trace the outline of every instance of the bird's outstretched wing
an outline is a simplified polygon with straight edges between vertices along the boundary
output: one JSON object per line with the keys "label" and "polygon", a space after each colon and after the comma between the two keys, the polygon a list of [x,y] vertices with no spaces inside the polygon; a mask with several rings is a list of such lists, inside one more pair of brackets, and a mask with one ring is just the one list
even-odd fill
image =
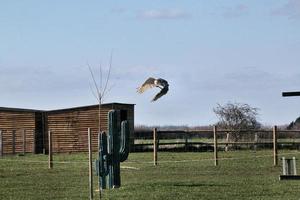
{"label": "bird's outstretched wing", "polygon": [[167,93],[169,89],[168,86],[164,87],[152,100],[152,102],[155,101]]}
{"label": "bird's outstretched wing", "polygon": [[138,93],[142,93],[146,90],[150,88],[155,87],[154,80],[155,82],[155,78],[154,78],[151,77],[147,79],[142,85],[143,86],[138,87],[137,90]]}

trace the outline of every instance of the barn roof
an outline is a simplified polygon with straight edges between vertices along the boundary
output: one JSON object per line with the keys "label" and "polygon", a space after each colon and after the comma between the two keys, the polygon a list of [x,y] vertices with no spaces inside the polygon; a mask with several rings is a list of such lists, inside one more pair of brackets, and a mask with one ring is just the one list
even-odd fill
{"label": "barn roof", "polygon": [[0,107],[0,111],[7,111],[22,112],[43,112],[43,110],[28,109],[20,108],[3,107]]}
{"label": "barn roof", "polygon": [[[99,104],[95,104],[93,105],[81,106],[77,107],[65,108],[61,109],[49,110],[42,110],[30,109],[18,108],[4,107],[0,107],[0,111],[18,112],[59,112],[75,110],[84,110],[99,106]],[[123,106],[121,105],[128,106],[133,106],[136,104],[120,103],[112,102],[114,103],[107,103],[100,105],[103,107],[110,107],[111,105],[112,109],[115,105]]]}
{"label": "barn roof", "polygon": [[[46,111],[49,112],[60,112],[76,110],[84,110],[96,107],[96,109],[99,105],[100,104],[93,104],[95,105],[91,105],[76,107],[67,108],[59,109]],[[112,103],[106,103],[101,105],[103,107],[111,107],[113,109],[115,105],[122,106],[134,106],[135,104],[119,103],[114,102]]]}

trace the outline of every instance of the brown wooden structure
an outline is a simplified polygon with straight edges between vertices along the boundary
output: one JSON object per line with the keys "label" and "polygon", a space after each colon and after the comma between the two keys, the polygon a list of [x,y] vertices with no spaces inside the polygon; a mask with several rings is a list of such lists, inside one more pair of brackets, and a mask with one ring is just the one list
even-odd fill
{"label": "brown wooden structure", "polygon": [[[88,151],[88,128],[91,128],[93,149],[96,151],[98,146],[97,140],[99,129],[99,105],[89,105],[91,106],[86,106],[63,109],[47,111],[0,107],[0,129],[2,132],[3,154],[20,153],[25,143],[26,152],[38,153],[47,152],[48,150],[48,131],[51,131],[52,137],[52,147],[53,152],[77,152]],[[131,136],[133,138],[134,124],[134,104],[113,103],[101,104],[100,114],[101,118],[101,131],[107,131],[107,115],[109,110],[116,109],[121,110],[121,120],[128,120],[130,124]]]}
{"label": "brown wooden structure", "polygon": [[43,129],[42,125],[43,117],[43,112],[38,110],[23,109],[13,108],[8,108],[0,107],[0,130],[2,130],[2,138],[3,154],[10,153],[21,153],[32,152],[37,153],[41,152],[42,147],[43,143]]}
{"label": "brown wooden structure", "polygon": [[[97,141],[99,129],[99,122],[98,118],[99,114],[99,105],[91,105],[93,106],[88,106],[65,109],[55,110],[47,112],[46,116],[47,120],[47,128],[52,132],[53,146],[53,152],[80,152],[88,150],[88,136],[87,132],[88,128],[91,128],[92,138],[92,146],[94,150],[97,150],[98,141]],[[108,104],[102,104],[100,116],[101,116],[101,131],[107,131],[107,118],[108,112],[113,109],[121,110],[121,120],[128,120],[130,124],[131,136],[133,136],[134,124],[134,104],[129,104],[112,103]]]}

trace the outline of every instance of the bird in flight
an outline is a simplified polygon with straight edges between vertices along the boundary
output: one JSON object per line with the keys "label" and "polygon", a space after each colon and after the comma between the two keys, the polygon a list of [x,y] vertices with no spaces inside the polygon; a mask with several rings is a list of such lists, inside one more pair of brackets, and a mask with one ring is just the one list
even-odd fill
{"label": "bird in flight", "polygon": [[152,77],[151,77],[147,79],[141,86],[137,88],[137,92],[141,94],[142,93],[148,89],[155,87],[159,87],[161,90],[160,92],[156,94],[156,95],[152,100],[152,102],[155,101],[167,93],[169,89],[169,85],[167,81],[161,78],[156,79]]}

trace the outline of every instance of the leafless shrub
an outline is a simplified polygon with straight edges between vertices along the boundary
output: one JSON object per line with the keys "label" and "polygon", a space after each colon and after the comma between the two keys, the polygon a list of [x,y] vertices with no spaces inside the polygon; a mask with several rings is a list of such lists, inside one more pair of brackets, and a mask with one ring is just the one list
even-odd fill
{"label": "leafless shrub", "polygon": [[[251,137],[251,136],[253,132],[251,130],[257,129],[261,127],[261,125],[257,120],[258,110],[260,109],[252,107],[251,106],[247,104],[233,103],[228,103],[224,105],[222,105],[218,104],[216,108],[213,109],[214,113],[218,116],[219,120],[217,124],[218,127],[232,131],[231,134],[231,139],[235,141],[248,138]],[[250,130],[246,132],[244,130]]]}

